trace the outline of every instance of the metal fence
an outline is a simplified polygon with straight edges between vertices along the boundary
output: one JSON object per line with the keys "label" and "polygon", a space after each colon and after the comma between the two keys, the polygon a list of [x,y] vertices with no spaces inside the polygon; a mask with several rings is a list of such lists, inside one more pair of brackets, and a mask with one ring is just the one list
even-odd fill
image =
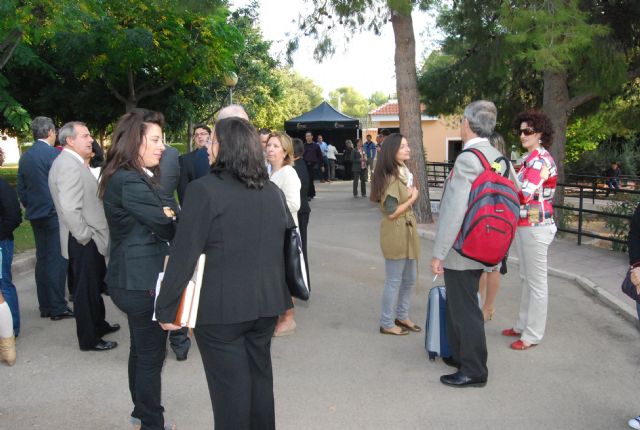
{"label": "metal fence", "polygon": [[[627,220],[631,219],[631,214],[619,214],[611,211],[586,208],[585,203],[590,199],[592,205],[601,204],[605,202],[614,202],[626,199],[633,199],[635,195],[640,201],[640,177],[622,176],[618,179],[620,188],[615,191],[608,187],[607,182],[609,178],[602,176],[578,174],[568,174],[566,182],[557,184],[558,187],[564,187],[565,205],[554,204],[554,209],[561,209],[567,213],[577,215],[576,228],[565,225],[557,227],[559,231],[576,235],[578,245],[582,245],[583,237],[593,238],[622,245],[626,244],[626,240],[614,236],[611,231],[608,236],[585,229],[586,217],[592,215],[606,219],[614,218]],[[453,167],[453,163],[429,163],[427,165],[427,179],[430,187],[441,188],[446,178]],[[567,200],[572,198],[577,199],[577,207],[568,205]],[[433,199],[432,208],[437,210],[439,199]],[[615,196],[615,200],[608,199],[610,195]]]}

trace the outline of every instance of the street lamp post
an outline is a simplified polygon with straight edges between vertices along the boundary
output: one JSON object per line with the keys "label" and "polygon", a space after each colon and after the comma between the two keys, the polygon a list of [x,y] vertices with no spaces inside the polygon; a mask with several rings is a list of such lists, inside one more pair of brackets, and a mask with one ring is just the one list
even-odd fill
{"label": "street lamp post", "polygon": [[233,104],[233,98],[232,100],[233,92],[233,88],[237,85],[238,81],[238,77],[236,73],[234,72],[230,72],[224,75],[224,82],[227,87],[228,87],[229,91],[229,105]]}

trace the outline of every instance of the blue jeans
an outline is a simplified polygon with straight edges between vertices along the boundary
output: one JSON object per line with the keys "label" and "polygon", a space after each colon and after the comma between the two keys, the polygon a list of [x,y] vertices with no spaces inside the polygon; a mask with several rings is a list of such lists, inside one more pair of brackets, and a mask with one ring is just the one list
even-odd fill
{"label": "blue jeans", "polygon": [[395,325],[394,318],[394,305],[395,307],[395,318],[402,320],[408,319],[408,313],[411,295],[415,286],[417,269],[416,260],[405,259],[395,260],[385,259],[385,272],[386,276],[382,300],[381,315],[380,325],[386,329],[390,329]]}
{"label": "blue jeans", "polygon": [[41,313],[49,313],[53,316],[63,314],[67,309],[67,302],[65,298],[65,285],[67,273],[68,261],[61,255],[61,249],[58,217],[54,215],[46,218],[32,219],[31,224],[36,246],[36,259],[35,276],[39,305]]}
{"label": "blue jeans", "polygon": [[18,336],[20,331],[20,316],[18,296],[16,288],[12,281],[11,267],[12,263],[14,248],[14,240],[2,240],[0,243],[0,291],[8,305],[12,314],[14,332],[15,336]]}

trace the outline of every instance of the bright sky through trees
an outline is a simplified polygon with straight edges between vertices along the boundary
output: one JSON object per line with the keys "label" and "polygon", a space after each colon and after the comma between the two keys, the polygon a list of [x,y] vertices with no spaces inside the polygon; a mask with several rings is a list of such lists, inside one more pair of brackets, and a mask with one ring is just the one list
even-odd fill
{"label": "bright sky through trees", "polygon": [[[394,40],[391,25],[389,22],[379,37],[368,31],[358,35],[345,45],[336,38],[334,41],[337,47],[336,54],[319,65],[313,58],[312,53],[314,44],[311,39],[305,38],[301,40],[299,49],[294,55],[294,68],[302,75],[310,78],[323,88],[325,97],[332,91],[339,87],[351,86],[358,90],[363,96],[368,97],[375,91],[382,91],[386,94],[394,94],[396,90],[394,67]],[[292,33],[297,30],[296,25],[298,14],[311,11],[311,7],[302,0],[288,0],[282,3],[271,0],[259,0],[262,33],[265,39],[273,41],[272,54],[284,56],[288,32]],[[427,14],[416,10],[413,15],[418,65],[422,63],[423,51],[433,47],[429,35],[423,30],[433,26],[428,23],[433,22]],[[250,0],[232,0],[231,10],[248,4]]]}

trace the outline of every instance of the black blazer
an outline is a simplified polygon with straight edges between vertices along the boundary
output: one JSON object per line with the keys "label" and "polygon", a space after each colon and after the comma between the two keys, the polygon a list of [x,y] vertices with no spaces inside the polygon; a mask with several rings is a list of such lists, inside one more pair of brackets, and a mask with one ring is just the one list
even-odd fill
{"label": "black blazer", "polygon": [[180,169],[177,187],[178,198],[181,205],[184,204],[186,189],[189,183],[207,174],[210,168],[208,156],[206,148],[202,147],[179,157],[179,167]]}
{"label": "black blazer", "polygon": [[631,265],[640,262],[640,205],[638,205],[629,223],[630,227],[628,238],[628,244],[629,260]]}
{"label": "black blazer", "polygon": [[168,252],[168,243],[174,236],[174,221],[164,214],[162,202],[154,185],[146,175],[133,170],[119,170],[112,176],[107,184],[103,200],[105,213],[109,227],[110,237],[110,256],[105,280],[109,288],[123,288],[129,290],[154,290],[158,273],[162,271],[165,256]]}
{"label": "black blazer", "polygon": [[301,182],[300,195],[300,207],[298,211],[299,214],[309,214],[311,211],[310,206],[308,200],[309,176],[308,169],[303,158],[294,161],[294,168]]}
{"label": "black blazer", "polygon": [[198,199],[188,198],[182,208],[180,221],[172,246],[162,288],[156,302],[156,316],[159,322],[174,322],[181,295],[194,270],[199,254],[205,253],[206,259],[197,320],[197,324],[229,324],[255,320],[261,317],[271,317],[279,315],[292,306],[291,297],[285,284],[283,243],[287,220],[287,210],[282,193],[276,185],[267,180],[261,190],[251,189],[226,171],[219,174],[211,173],[189,184],[187,193],[197,195]]}
{"label": "black blazer", "polygon": [[0,178],[0,240],[14,240],[13,231],[21,225],[22,217],[20,207],[16,193],[16,192],[4,179]]}

